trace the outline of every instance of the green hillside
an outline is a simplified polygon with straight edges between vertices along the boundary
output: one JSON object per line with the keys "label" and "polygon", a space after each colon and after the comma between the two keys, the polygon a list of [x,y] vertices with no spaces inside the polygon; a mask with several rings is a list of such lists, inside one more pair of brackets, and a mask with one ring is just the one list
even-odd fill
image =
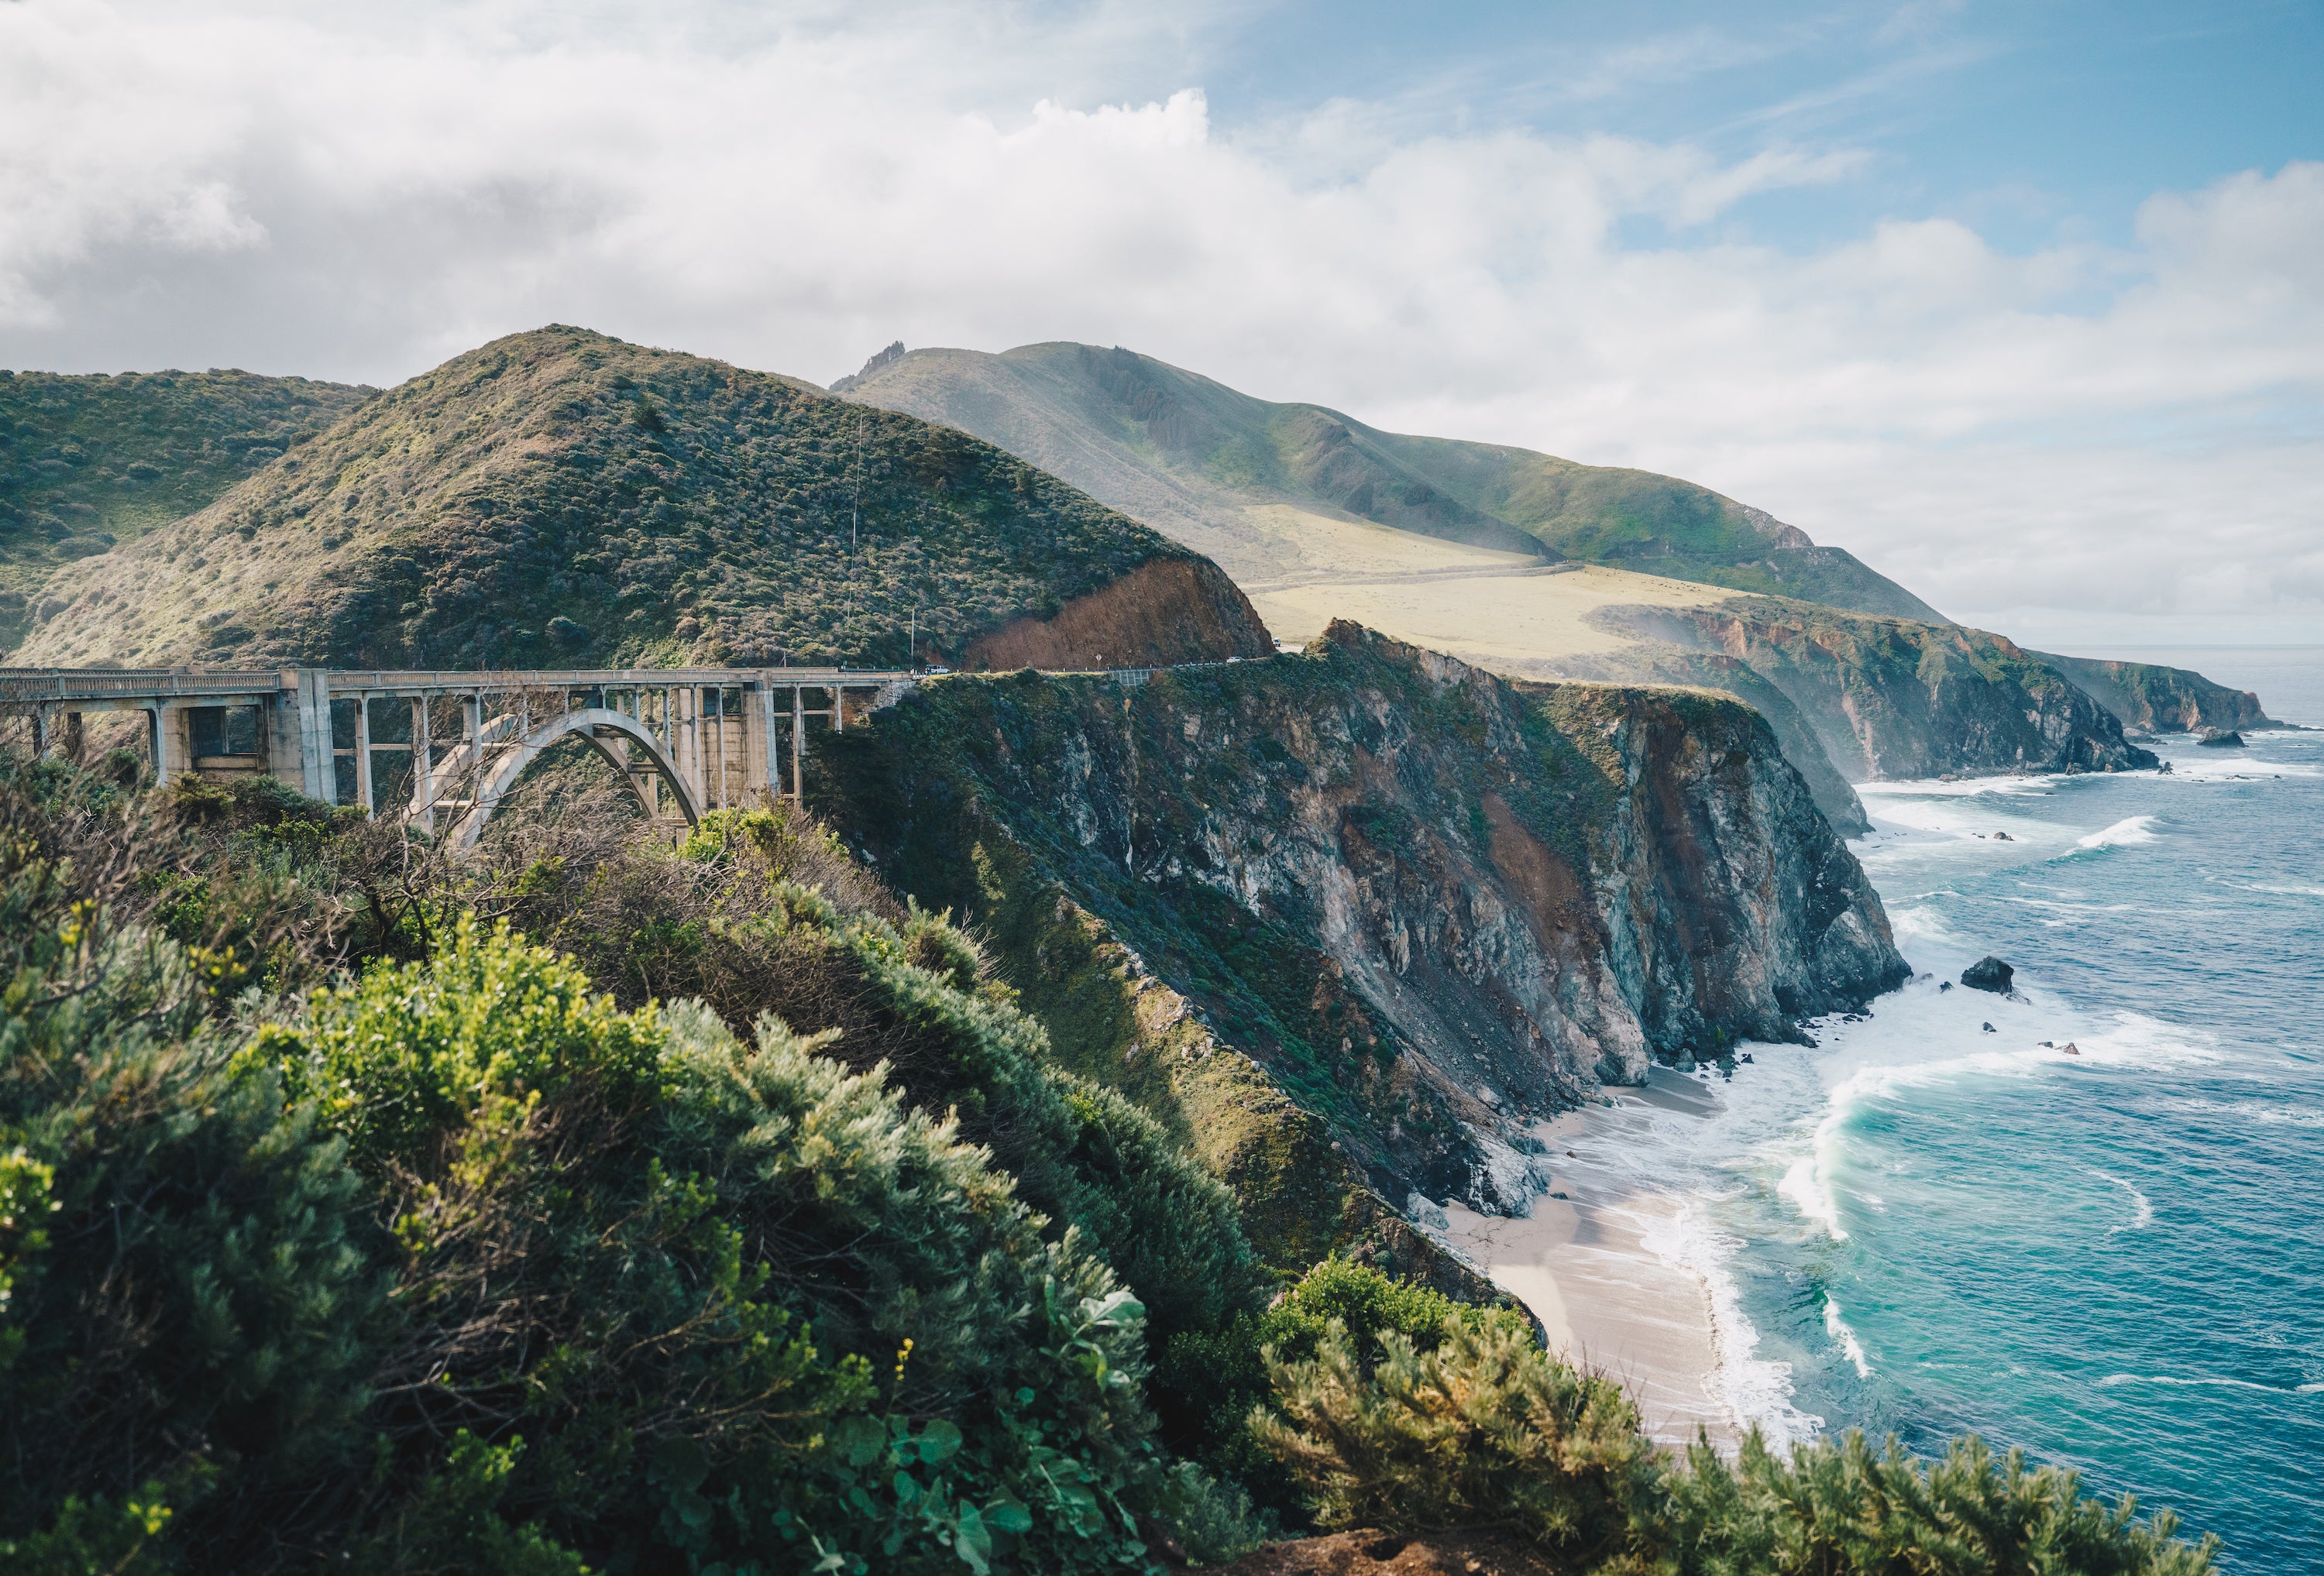
{"label": "green hillside", "polygon": [[235,370],[84,376],[0,370],[0,647],[14,642],[42,583],[60,565],[98,554],[151,528],[196,512],[260,467],[329,426],[369,397],[373,390],[291,377],[268,377]]}
{"label": "green hillside", "polygon": [[691,660],[901,664],[915,621],[923,654],[959,660],[973,640],[1025,617],[1040,619],[1157,559],[1190,567],[1141,584],[1224,594],[1179,618],[1149,592],[1136,609],[1188,649],[1111,650],[1134,662],[1259,653],[1270,649],[1256,616],[1209,564],[1021,461],[954,430],[841,401],[796,381],[556,327],[494,341],[374,399],[330,430],[276,457],[207,508],[55,577],[17,661],[56,665],[97,661],[313,662],[348,666],[531,667]]}
{"label": "green hillside", "polygon": [[1250,512],[1277,505],[1503,550],[1581,559],[1892,616],[1943,622],[1937,611],[1840,549],[1817,546],[1800,530],[1699,485],[1649,472],[1586,465],[1517,447],[1383,432],[1320,405],[1266,402],[1135,352],[1052,342],[992,354],[936,348],[887,355],[833,388],[852,399],[959,427],[1051,470],[1099,498],[1211,554],[1248,584],[1282,570]]}

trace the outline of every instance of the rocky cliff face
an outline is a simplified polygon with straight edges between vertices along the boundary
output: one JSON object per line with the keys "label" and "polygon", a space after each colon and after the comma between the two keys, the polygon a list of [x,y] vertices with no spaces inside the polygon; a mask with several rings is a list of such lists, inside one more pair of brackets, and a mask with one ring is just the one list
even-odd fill
{"label": "rocky cliff face", "polygon": [[2272,726],[2257,695],[2221,686],[2191,670],[2137,662],[2085,659],[2035,652],[2030,654],[2056,669],[2113,712],[2125,724],[2167,732],[2197,732],[2205,727],[2233,729]]}
{"label": "rocky cliff face", "polygon": [[[1904,975],[1877,898],[1757,714],[1721,696],[1587,685],[1514,683],[1341,622],[1300,657],[1176,671],[1135,687],[1098,677],[936,681],[825,751],[816,798],[897,887],[991,925],[1009,977],[1049,1020],[1066,1057],[1163,1106],[1185,1102],[1150,1035],[1076,1022],[1130,967],[1164,982],[1270,1088],[1319,1125],[1366,1192],[1400,1201],[1415,1189],[1507,1209],[1527,1192],[1526,1124],[1609,1082],[1637,1082],[1653,1055],[1711,1054],[1740,1038],[1794,1038],[1800,1017],[1860,1004]],[[1124,949],[1111,987],[1090,972],[1088,945],[1064,945],[1063,903]]]}
{"label": "rocky cliff face", "polygon": [[2052,666],[2003,637],[1957,626],[1852,615],[1802,604],[1748,598],[1698,608],[1620,608],[1596,615],[1610,628],[1741,661],[1789,697],[1807,720],[1833,765],[1853,780],[1919,779],[1955,772],[2125,770],[2153,767],[2158,758],[2124,740],[2119,719]]}

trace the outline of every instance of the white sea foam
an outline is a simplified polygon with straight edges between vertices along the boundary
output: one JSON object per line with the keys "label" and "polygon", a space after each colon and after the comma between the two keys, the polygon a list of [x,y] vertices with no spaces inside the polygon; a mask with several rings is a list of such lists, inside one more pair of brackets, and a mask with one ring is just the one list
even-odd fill
{"label": "white sea foam", "polygon": [[2046,792],[2058,779],[2047,775],[2015,774],[1958,779],[1893,779],[1854,784],[1859,797],[1884,798],[1919,797],[1962,797],[1986,794],[2017,795]]}
{"label": "white sea foam", "polygon": [[1711,1300],[1715,1366],[1712,1379],[1729,1410],[1746,1425],[1756,1424],[1776,1449],[1813,1439],[1825,1426],[1825,1419],[1794,1406],[1790,1364],[1757,1357],[1758,1332],[1741,1308],[1739,1289],[1729,1267],[1740,1242],[1711,1226],[1703,1197],[1683,1198],[1678,1209],[1650,1222],[1641,1233],[1641,1242],[1665,1262],[1687,1269],[1701,1280]]}
{"label": "white sea foam", "polygon": [[2226,1101],[2197,1097],[2185,1097],[2155,1101],[2155,1109],[2176,1112],[2195,1112],[2228,1117],[2237,1121],[2265,1126],[2287,1126],[2301,1128],[2324,1128],[2324,1107],[2259,1101]]}
{"label": "white sea foam", "polygon": [[2256,882],[2245,884],[2246,890],[2274,895],[2324,897],[2324,887],[2308,885]]}
{"label": "white sea foam", "polygon": [[2116,1373],[2107,1375],[2095,1381],[2098,1388],[2110,1388],[2125,1385],[2138,1384],[2181,1387],[2217,1387],[2244,1389],[2275,1395],[2310,1394],[2324,1390],[2324,1385],[2304,1384],[2290,1388],[2223,1376],[2181,1376]]}
{"label": "white sea foam", "polygon": [[2125,1191],[2128,1195],[2132,1207],[2132,1217],[2128,1222],[2110,1229],[2108,1234],[2113,1235],[2126,1230],[2143,1230],[2153,1221],[2153,1211],[2151,1202],[2144,1193],[2130,1182],[2102,1170],[2091,1168],[2089,1174],[2104,1180]]}
{"label": "white sea foam", "polygon": [[1827,1331],[1853,1366],[1860,1378],[1870,1378],[1876,1374],[1853,1329],[1844,1321],[1839,1303],[1827,1294],[1824,1305],[1824,1323]]}
{"label": "white sea foam", "polygon": [[1787,1169],[1778,1185],[1778,1193],[1794,1203],[1802,1217],[1822,1226],[1834,1241],[1846,1240],[1849,1233],[1840,1222],[1837,1204],[1822,1179],[1817,1156],[1812,1153],[1794,1161]]}
{"label": "white sea foam", "polygon": [[2090,850],[2143,844],[2157,841],[2153,827],[2160,817],[2151,815],[2130,816],[2098,832],[2080,838],[2077,848]]}

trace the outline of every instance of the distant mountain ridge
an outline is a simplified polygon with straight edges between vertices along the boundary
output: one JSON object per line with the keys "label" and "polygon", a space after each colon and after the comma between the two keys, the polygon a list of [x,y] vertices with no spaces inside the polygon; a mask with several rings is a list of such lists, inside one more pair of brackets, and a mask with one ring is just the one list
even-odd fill
{"label": "distant mountain ridge", "polygon": [[832,389],[848,398],[956,426],[1018,454],[1210,555],[1246,585],[1297,570],[1295,557],[1256,512],[1276,506],[1550,560],[1573,558],[1895,617],[1946,622],[1938,611],[1840,549],[1818,546],[1799,529],[1692,483],[1637,470],[1588,465],[1514,447],[1384,432],[1322,405],[1267,402],[1135,351],[1060,342],[1026,346],[996,355],[956,349],[886,350]]}
{"label": "distant mountain ridge", "polygon": [[1056,665],[1138,665],[1271,652],[1264,624],[1225,576],[1180,545],[962,432],[841,401],[804,382],[555,326],[486,344],[364,403],[330,430],[281,455],[201,511],[55,576],[16,661],[34,665],[194,661],[472,668],[782,661],[902,665],[913,635],[920,656],[976,666],[988,639],[1007,666],[1035,651]]}

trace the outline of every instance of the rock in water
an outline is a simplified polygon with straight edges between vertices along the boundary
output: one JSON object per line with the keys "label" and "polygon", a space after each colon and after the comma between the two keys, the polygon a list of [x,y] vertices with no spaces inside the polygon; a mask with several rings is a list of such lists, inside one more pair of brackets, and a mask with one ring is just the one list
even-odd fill
{"label": "rock in water", "polygon": [[1988,955],[1964,971],[1960,976],[1960,983],[1968,987],[1997,994],[2008,994],[2012,989],[2013,967],[1997,957]]}
{"label": "rock in water", "polygon": [[1987,1033],[1994,1033],[1997,1032],[1993,1025],[1989,1021],[1981,1023],[1982,1031]]}
{"label": "rock in water", "polygon": [[2246,742],[2238,732],[2213,727],[2206,727],[2197,742],[2200,747],[2220,748],[2239,748],[2245,746]]}

